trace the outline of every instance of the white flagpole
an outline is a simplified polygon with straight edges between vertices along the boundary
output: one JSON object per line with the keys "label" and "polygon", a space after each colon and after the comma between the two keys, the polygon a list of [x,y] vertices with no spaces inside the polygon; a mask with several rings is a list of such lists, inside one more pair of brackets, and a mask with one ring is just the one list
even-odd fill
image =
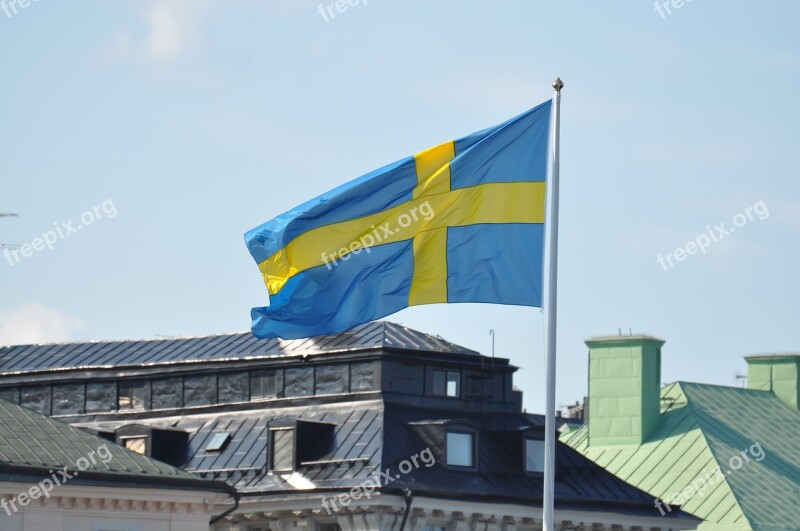
{"label": "white flagpole", "polygon": [[549,226],[550,226],[547,295],[547,303],[545,307],[546,327],[546,408],[545,447],[543,513],[543,531],[554,531],[554,484],[556,440],[555,423],[556,347],[557,313],[557,276],[558,242],[559,192],[559,142],[561,90],[565,84],[558,77],[553,84],[555,91],[553,98],[554,115],[553,124],[552,160],[550,181]]}

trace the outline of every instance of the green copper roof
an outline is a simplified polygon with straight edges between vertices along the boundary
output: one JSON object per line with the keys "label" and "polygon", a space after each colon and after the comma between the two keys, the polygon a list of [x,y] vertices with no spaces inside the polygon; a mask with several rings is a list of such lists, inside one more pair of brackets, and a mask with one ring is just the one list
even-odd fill
{"label": "green copper roof", "polygon": [[13,469],[18,473],[27,470],[60,469],[66,466],[70,470],[76,470],[100,474],[110,478],[121,476],[142,476],[179,479],[197,479],[190,474],[176,468],[125,449],[111,442],[74,427],[0,399],[0,471]]}
{"label": "green copper roof", "polygon": [[[564,434],[562,440],[620,478],[659,498],[668,500],[694,482],[703,490],[675,501],[686,511],[707,521],[698,528],[702,530],[736,530],[771,531],[800,529],[800,412],[787,406],[771,392],[680,382],[664,387],[661,392],[662,412],[660,425],[642,445],[588,446],[588,430],[586,426]],[[748,462],[741,456],[746,449]]]}

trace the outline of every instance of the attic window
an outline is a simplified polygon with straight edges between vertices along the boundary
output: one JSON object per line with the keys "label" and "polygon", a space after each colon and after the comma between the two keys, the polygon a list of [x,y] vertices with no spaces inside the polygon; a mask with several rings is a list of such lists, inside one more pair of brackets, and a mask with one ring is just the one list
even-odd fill
{"label": "attic window", "polygon": [[256,371],[251,373],[250,382],[250,400],[253,401],[265,400],[277,397],[277,376],[275,371]]}
{"label": "attic window", "polygon": [[126,437],[122,439],[123,445],[125,448],[129,450],[139,454],[146,455],[146,450],[147,436],[141,436],[139,437]]}
{"label": "attic window", "polygon": [[525,471],[531,473],[543,473],[544,469],[545,455],[545,446],[544,441],[533,439],[524,439],[525,446],[524,450],[525,456]]}
{"label": "attic window", "polygon": [[472,432],[464,431],[448,431],[446,435],[446,461],[447,465],[452,467],[474,469],[476,460],[475,444],[476,434]]}
{"label": "attic window", "polygon": [[122,382],[119,384],[118,401],[118,410],[144,410],[146,402],[146,383],[139,381],[137,382]]}
{"label": "attic window", "polygon": [[278,472],[293,472],[295,467],[295,428],[279,428],[270,430],[271,456],[271,470]]}
{"label": "attic window", "polygon": [[218,433],[214,435],[209,443],[205,449],[208,452],[215,452],[223,450],[231,438],[230,433],[224,432],[226,433]]}
{"label": "attic window", "polygon": [[443,396],[456,398],[460,397],[461,390],[460,387],[460,371],[433,370],[433,396]]}

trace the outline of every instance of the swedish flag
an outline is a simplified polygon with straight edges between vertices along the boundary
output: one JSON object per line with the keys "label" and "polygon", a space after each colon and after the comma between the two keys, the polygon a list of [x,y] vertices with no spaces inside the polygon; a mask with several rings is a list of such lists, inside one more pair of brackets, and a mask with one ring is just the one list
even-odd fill
{"label": "swedish flag", "polygon": [[259,337],[299,338],[344,331],[358,324],[378,319],[413,305],[440,303],[477,302],[532,306],[541,306],[542,293],[546,175],[551,105],[548,101],[502,124],[426,150],[372,172],[305,203],[246,233],[244,239],[262,274],[270,296],[270,307],[252,309],[253,333]]}

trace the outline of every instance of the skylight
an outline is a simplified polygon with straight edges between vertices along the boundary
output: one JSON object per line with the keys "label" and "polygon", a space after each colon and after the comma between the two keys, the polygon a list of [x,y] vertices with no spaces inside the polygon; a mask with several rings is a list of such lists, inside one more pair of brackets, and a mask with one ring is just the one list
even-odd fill
{"label": "skylight", "polygon": [[224,432],[226,433],[219,433],[215,434],[205,449],[207,451],[221,451],[227,444],[230,438],[230,433]]}

